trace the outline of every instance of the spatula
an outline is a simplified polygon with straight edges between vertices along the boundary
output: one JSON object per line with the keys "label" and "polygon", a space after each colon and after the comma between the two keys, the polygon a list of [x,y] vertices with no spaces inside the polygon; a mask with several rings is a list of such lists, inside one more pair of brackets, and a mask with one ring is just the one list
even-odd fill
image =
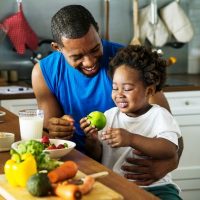
{"label": "spatula", "polygon": [[[107,171],[104,171],[100,172],[88,175],[89,176],[93,177],[94,179],[103,177],[108,175],[109,173]],[[75,184],[77,184],[78,185],[83,183],[85,177],[78,179],[74,179],[68,180],[68,183]]]}
{"label": "spatula", "polygon": [[134,35],[130,43],[132,45],[141,45],[141,43],[139,39],[139,30],[138,15],[138,0],[133,0],[133,31]]}
{"label": "spatula", "polygon": [[96,179],[97,178],[103,177],[108,175],[109,173],[107,171],[104,171],[96,173],[88,175],[91,176]]}

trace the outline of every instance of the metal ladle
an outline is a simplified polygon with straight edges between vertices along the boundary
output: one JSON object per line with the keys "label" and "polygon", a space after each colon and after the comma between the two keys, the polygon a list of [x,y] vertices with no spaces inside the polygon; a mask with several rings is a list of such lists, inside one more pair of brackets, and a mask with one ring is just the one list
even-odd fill
{"label": "metal ladle", "polygon": [[160,55],[163,55],[163,53],[162,49],[157,49],[155,48],[156,38],[156,34],[155,34],[158,21],[157,10],[157,0],[151,0],[151,23],[153,27],[153,44],[151,44],[155,47],[154,48],[152,51],[158,51],[156,52]]}
{"label": "metal ladle", "polygon": [[[157,13],[157,1],[155,0],[151,0],[151,22],[153,26],[154,31],[153,34],[154,34],[153,37],[154,37],[153,42],[154,47],[155,45],[155,38],[156,40],[155,36],[156,37],[155,33],[158,20]],[[168,57],[170,58],[166,59],[167,63],[167,66],[170,66],[176,63],[176,58],[174,57]],[[162,49],[153,48],[152,51],[156,51],[158,55],[163,56],[164,53],[163,53]],[[173,45],[175,44],[174,42]]]}

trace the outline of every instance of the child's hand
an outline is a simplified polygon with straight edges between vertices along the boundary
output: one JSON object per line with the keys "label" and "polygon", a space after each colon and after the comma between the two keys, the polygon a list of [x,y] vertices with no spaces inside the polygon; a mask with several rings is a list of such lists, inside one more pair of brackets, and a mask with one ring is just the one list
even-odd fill
{"label": "child's hand", "polygon": [[90,125],[90,122],[87,118],[86,116],[84,119],[83,117],[80,121],[80,126],[81,128],[84,132],[87,137],[93,137],[97,138],[98,136],[98,132],[97,128],[94,128],[96,127]]}
{"label": "child's hand", "polygon": [[108,145],[110,145],[112,147],[121,147],[130,146],[131,138],[131,132],[130,134],[127,130],[120,128],[109,128],[104,132],[102,132],[102,134],[101,139],[106,141]]}

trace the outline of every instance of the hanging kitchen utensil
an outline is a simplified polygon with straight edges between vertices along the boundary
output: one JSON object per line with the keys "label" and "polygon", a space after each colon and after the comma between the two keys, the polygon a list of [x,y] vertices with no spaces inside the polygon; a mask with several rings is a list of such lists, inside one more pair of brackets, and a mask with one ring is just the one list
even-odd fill
{"label": "hanging kitchen utensil", "polygon": [[153,40],[152,45],[155,46],[156,46],[156,29],[158,21],[157,10],[157,1],[155,0],[151,0],[151,23],[153,27]]}
{"label": "hanging kitchen utensil", "polygon": [[[158,46],[157,43],[156,36],[157,36],[156,34],[158,23],[157,7],[157,0],[151,0],[151,6],[150,4],[151,10],[151,24],[153,27],[153,40],[152,45],[155,49],[157,52],[158,53],[161,55],[163,55],[163,53],[162,49],[156,49],[156,46]],[[161,35],[160,37],[162,37]]]}
{"label": "hanging kitchen utensil", "polygon": [[165,45],[168,46],[172,47],[176,49],[182,48],[186,43],[174,41],[174,39],[171,39],[170,42],[169,42]]}
{"label": "hanging kitchen utensil", "polygon": [[191,23],[189,19],[182,8],[181,7],[179,1],[178,2],[177,0],[172,2],[160,10],[160,14],[168,29],[176,40],[178,42],[184,43],[189,42],[192,38],[194,34],[193,28]]}
{"label": "hanging kitchen utensil", "polygon": [[169,33],[166,27],[160,18],[157,13],[157,2],[156,2],[153,0],[150,5],[140,9],[139,18],[140,36],[140,40],[142,44],[146,42],[145,40],[147,39],[150,44],[155,47],[160,47],[164,46],[167,42],[169,38]]}
{"label": "hanging kitchen utensil", "polygon": [[7,34],[14,46],[14,47],[19,54],[24,54],[25,52],[26,46],[30,48],[32,50],[36,50],[38,46],[38,40],[37,36],[31,28],[25,18],[22,8],[22,0],[17,0],[18,6],[18,12],[4,20],[2,24],[8,27],[8,31]]}
{"label": "hanging kitchen utensil", "polygon": [[141,43],[139,39],[139,25],[138,20],[139,22],[138,17],[138,11],[139,13],[138,8],[138,0],[133,0],[133,31],[134,35],[130,43],[132,45],[141,45]]}
{"label": "hanging kitchen utensil", "polygon": [[110,38],[109,33],[109,19],[110,15],[109,17],[110,11],[109,13],[110,9],[110,0],[106,0],[104,1],[104,5],[105,9],[104,7],[105,11],[105,37],[104,37],[108,42]]}

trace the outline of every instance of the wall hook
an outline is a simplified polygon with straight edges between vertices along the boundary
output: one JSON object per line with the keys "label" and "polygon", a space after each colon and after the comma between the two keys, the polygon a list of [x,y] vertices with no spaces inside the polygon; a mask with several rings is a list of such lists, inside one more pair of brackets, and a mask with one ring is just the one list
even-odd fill
{"label": "wall hook", "polygon": [[16,0],[18,8],[18,13],[20,10],[20,6],[22,2],[22,0]]}

